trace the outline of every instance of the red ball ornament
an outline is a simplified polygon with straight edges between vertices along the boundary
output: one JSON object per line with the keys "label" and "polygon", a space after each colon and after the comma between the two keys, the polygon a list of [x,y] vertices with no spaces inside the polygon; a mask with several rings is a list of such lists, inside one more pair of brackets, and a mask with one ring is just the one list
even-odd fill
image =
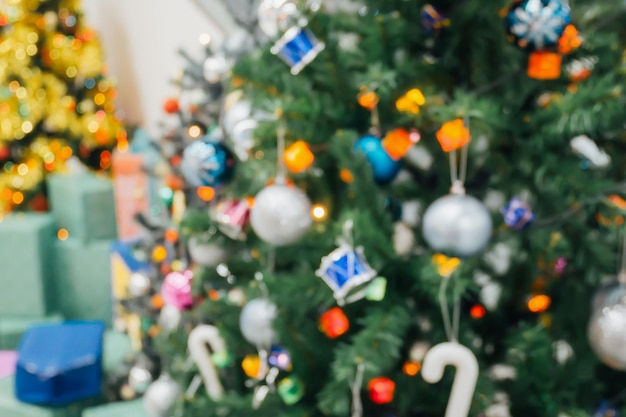
{"label": "red ball ornament", "polygon": [[169,98],[165,100],[163,107],[166,113],[171,114],[173,114],[179,111],[180,109],[179,103],[177,99],[175,98]]}
{"label": "red ball ornament", "polygon": [[329,338],[333,339],[339,337],[347,332],[349,328],[349,320],[340,307],[335,307],[323,314],[320,318],[319,324],[320,330],[326,334]]}
{"label": "red ball ornament", "polygon": [[368,389],[370,398],[374,403],[379,404],[385,404],[389,403],[393,401],[395,389],[395,383],[390,379],[386,377],[378,377],[371,380],[368,384]]}

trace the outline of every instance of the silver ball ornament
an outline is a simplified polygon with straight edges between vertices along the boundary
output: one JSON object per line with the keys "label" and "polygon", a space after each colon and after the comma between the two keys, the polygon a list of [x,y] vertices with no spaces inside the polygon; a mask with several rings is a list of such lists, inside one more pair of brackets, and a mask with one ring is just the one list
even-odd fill
{"label": "silver ball ornament", "polygon": [[588,328],[588,336],[591,347],[601,361],[608,366],[614,369],[622,371],[626,370],[626,285],[620,284],[615,284],[609,289],[605,289],[599,292],[594,299],[592,315]]}
{"label": "silver ball ornament", "polygon": [[259,5],[258,10],[258,18],[259,26],[266,35],[271,38],[276,38],[296,23],[298,18],[298,12],[296,3],[292,0],[262,0]]}
{"label": "silver ball ornament", "polygon": [[128,382],[130,387],[136,392],[140,394],[144,394],[146,392],[153,380],[152,374],[149,370],[144,367],[140,365],[135,365],[130,369]]}
{"label": "silver ball ornament", "polygon": [[296,242],[304,236],[312,223],[311,203],[306,194],[297,188],[279,184],[275,184],[265,188],[257,194],[250,215],[250,224],[257,235],[266,242],[276,246],[285,246]]}
{"label": "silver ball ornament", "polygon": [[246,120],[250,118],[253,112],[252,105],[249,101],[238,101],[229,106],[225,105],[224,109],[223,120],[223,125],[224,129],[228,134],[232,134],[235,127],[239,122]]}
{"label": "silver ball ornament", "polygon": [[464,258],[479,254],[487,245],[491,237],[493,225],[490,213],[480,201],[471,196],[455,194],[451,194],[440,198],[430,205],[423,216],[423,236],[431,249],[451,255]]}
{"label": "silver ball ornament", "polygon": [[219,54],[208,57],[205,61],[203,67],[203,74],[206,81],[212,84],[216,84],[222,81],[230,69],[231,65],[224,55]]}
{"label": "silver ball ornament", "polygon": [[170,333],[177,329],[181,322],[182,318],[182,311],[173,305],[165,304],[159,314],[158,323],[165,333]]}
{"label": "silver ball ornament", "polygon": [[141,297],[147,295],[152,287],[151,281],[149,277],[144,273],[138,272],[134,272],[130,277],[128,285],[128,290],[129,294],[133,297]]}
{"label": "silver ball ornament", "polygon": [[213,243],[205,243],[200,241],[196,238],[190,238],[188,246],[188,250],[191,260],[199,265],[210,267],[216,266],[226,261],[229,257],[231,253],[229,249],[225,248]]}
{"label": "silver ball ornament", "polygon": [[277,313],[277,307],[266,298],[258,298],[247,303],[242,310],[239,323],[242,334],[247,341],[259,347],[264,347],[269,348],[272,344],[276,342],[276,335],[273,329],[272,325]]}
{"label": "silver ball ornament", "polygon": [[230,141],[232,142],[234,150],[238,157],[244,161],[248,159],[248,153],[253,147],[255,143],[254,135],[255,131],[258,126],[258,121],[251,119],[245,119],[235,124],[230,134]]}
{"label": "silver ball ornament", "polygon": [[402,222],[398,222],[394,224],[394,231],[393,240],[394,248],[397,255],[403,256],[409,256],[415,247],[415,236],[413,230],[409,226]]}
{"label": "silver ball ornament", "polygon": [[162,374],[156,381],[152,383],[144,395],[143,399],[146,411],[149,417],[168,417],[169,411],[176,401],[182,390],[178,383],[167,374]]}

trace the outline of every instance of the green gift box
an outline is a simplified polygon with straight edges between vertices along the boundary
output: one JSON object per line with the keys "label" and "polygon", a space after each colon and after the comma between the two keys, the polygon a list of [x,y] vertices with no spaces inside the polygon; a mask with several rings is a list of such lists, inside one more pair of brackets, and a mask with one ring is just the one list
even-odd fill
{"label": "green gift box", "polygon": [[117,234],[116,225],[114,194],[112,182],[88,172],[84,173],[76,173],[65,175],[50,175],[47,181],[49,198],[51,211],[57,221],[59,228],[67,229],[71,238],[80,239],[84,241],[101,240],[110,240],[115,239]]}
{"label": "green gift box", "polygon": [[6,316],[0,316],[0,350],[16,350],[23,335],[27,329],[36,324],[53,323],[57,323],[63,321],[63,316],[56,314],[54,314],[49,316],[41,318],[29,318]]}
{"label": "green gift box", "polygon": [[135,354],[128,335],[114,330],[107,330],[104,337],[103,354],[103,370],[105,374],[113,372],[124,364],[125,360],[136,355]]}
{"label": "green gift box", "polygon": [[55,288],[57,295],[57,309],[66,319],[87,320],[103,320],[106,324],[111,324],[112,310],[112,300],[110,254],[112,242],[108,241],[102,241],[84,242],[80,240],[71,238],[65,241],[57,240],[54,245],[56,258],[55,263]]}
{"label": "green gift box", "polygon": [[6,216],[0,223],[0,281],[3,285],[0,295],[0,317],[19,317],[32,318],[43,317],[51,312],[55,295],[53,291],[53,266],[54,262],[53,249],[53,243],[56,239],[56,224],[54,218],[48,214],[27,213]]}
{"label": "green gift box", "polygon": [[89,408],[84,411],[82,417],[148,417],[148,414],[146,413],[142,399],[125,402],[111,403]]}

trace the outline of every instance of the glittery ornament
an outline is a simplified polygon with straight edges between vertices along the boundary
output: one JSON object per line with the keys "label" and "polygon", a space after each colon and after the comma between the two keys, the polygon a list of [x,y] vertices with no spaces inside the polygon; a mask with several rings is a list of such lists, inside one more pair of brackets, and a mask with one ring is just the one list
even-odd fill
{"label": "glittery ornament", "polygon": [[374,136],[369,135],[359,138],[355,144],[355,150],[364,154],[367,160],[371,165],[376,183],[380,185],[385,185],[390,183],[395,179],[399,172],[402,165],[401,161],[393,159],[386,151],[380,139]]}
{"label": "glittery ornament", "polygon": [[167,374],[162,374],[156,381],[152,383],[144,395],[143,400],[148,417],[167,417],[170,409],[182,391],[181,388],[177,382]]}
{"label": "glittery ornament", "polygon": [[513,198],[501,212],[504,218],[505,223],[510,227],[514,229],[521,230],[529,226],[534,220],[535,216],[529,204],[519,198]]}
{"label": "glittery ornament", "polygon": [[128,291],[131,296],[136,297],[141,297],[147,295],[150,291],[152,287],[150,278],[148,277],[146,273],[140,272],[136,272],[131,275],[130,280],[128,284]]}
{"label": "glittery ornament", "polygon": [[230,249],[224,247],[215,243],[209,242],[203,242],[194,237],[190,239],[188,246],[189,255],[193,262],[197,263],[199,265],[211,267],[211,266],[215,266],[226,261],[229,257],[231,253]]}
{"label": "glittery ornament", "polygon": [[262,0],[259,5],[258,10],[258,18],[259,26],[266,35],[271,38],[276,38],[280,33],[284,33],[288,29],[297,23],[298,17],[298,11],[296,2],[292,0]]}
{"label": "glittery ornament", "polygon": [[140,394],[144,394],[147,390],[153,380],[152,373],[148,369],[138,364],[131,368],[129,375],[129,384],[132,389],[136,392]]}
{"label": "glittery ornament", "polygon": [[285,246],[295,243],[305,235],[312,223],[311,203],[305,193],[296,187],[280,184],[276,184],[266,187],[256,195],[250,214],[250,222],[253,229],[258,236],[267,243],[277,246]]}
{"label": "glittery ornament", "polygon": [[593,299],[592,316],[589,323],[588,330],[588,335],[590,344],[593,350],[602,362],[611,368],[622,371],[626,370],[626,284],[616,283],[598,291]]}
{"label": "glittery ornament", "polygon": [[423,237],[433,250],[462,258],[473,256],[481,252],[488,245],[492,232],[492,221],[490,213],[480,201],[471,196],[451,194],[440,198],[430,205],[423,216]]}
{"label": "glittery ornament", "polygon": [[333,339],[339,337],[344,334],[349,330],[349,321],[342,309],[338,307],[335,307],[322,314],[319,321],[320,330],[326,334],[329,338]]}
{"label": "glittery ornament", "polygon": [[512,40],[521,48],[532,51],[545,49],[557,45],[567,26],[571,22],[569,5],[564,0],[515,0],[509,10],[505,18],[506,29]]}
{"label": "glittery ornament", "polygon": [[272,327],[272,323],[277,313],[277,307],[266,298],[258,298],[247,303],[244,307],[241,313],[239,322],[241,331],[245,339],[249,342],[259,347],[269,348],[276,340],[276,335]]}
{"label": "glittery ornament", "polygon": [[193,304],[193,300],[191,284],[193,273],[190,269],[183,272],[171,272],[166,276],[162,286],[161,293],[163,300],[166,305],[170,305],[182,310],[190,308]]}
{"label": "glittery ornament", "polygon": [[218,83],[222,81],[230,69],[231,65],[224,55],[221,54],[217,55],[211,56],[206,59],[203,65],[203,74],[206,81],[212,84]]}
{"label": "glittery ornament", "polygon": [[298,378],[292,377],[288,377],[281,380],[278,384],[277,390],[279,395],[285,404],[289,405],[293,405],[297,403],[301,400],[304,395],[304,386],[302,382]]}
{"label": "glittery ornament", "polygon": [[225,234],[232,239],[239,240],[245,240],[246,236],[245,230],[249,223],[250,217],[250,204],[245,200],[224,200],[217,204],[211,211],[211,216],[218,224],[219,229]]}
{"label": "glittery ornament", "polygon": [[371,380],[368,384],[368,389],[370,398],[374,403],[379,404],[385,404],[389,403],[393,400],[395,392],[395,383],[390,379],[386,377],[379,377]]}
{"label": "glittery ornament", "polygon": [[222,143],[210,138],[204,137],[193,142],[184,150],[182,162],[180,168],[185,179],[192,185],[196,187],[207,186],[215,187],[223,185],[230,181],[234,177],[235,160],[234,156],[230,150]]}

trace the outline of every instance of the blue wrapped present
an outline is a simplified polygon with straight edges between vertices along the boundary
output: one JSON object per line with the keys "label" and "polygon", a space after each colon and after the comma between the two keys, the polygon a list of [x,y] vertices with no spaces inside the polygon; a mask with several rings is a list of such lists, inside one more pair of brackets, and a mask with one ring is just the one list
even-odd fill
{"label": "blue wrapped present", "polygon": [[18,358],[15,379],[15,395],[22,402],[41,405],[62,406],[76,401],[99,396],[101,392],[102,366],[102,354],[104,323],[96,321],[71,321],[58,324],[34,326],[27,331],[18,348]]}
{"label": "blue wrapped present", "polygon": [[320,267],[316,272],[317,276],[323,279],[326,284],[333,290],[334,296],[340,305],[357,300],[365,296],[367,293],[366,289],[362,289],[348,298],[349,293],[370,282],[373,278],[377,276],[377,272],[370,266],[365,257],[362,247],[354,248],[343,241],[338,248],[323,258]]}
{"label": "blue wrapped present", "polygon": [[528,227],[535,220],[535,215],[528,203],[516,197],[511,200],[501,211],[506,224],[513,229],[522,230]]}
{"label": "blue wrapped present", "polygon": [[279,56],[291,69],[291,73],[295,75],[299,74],[302,70],[316,58],[319,53],[325,49],[325,44],[319,41],[308,28],[301,26],[294,26],[285,32],[285,33],[275,44],[271,49],[272,53]]}

